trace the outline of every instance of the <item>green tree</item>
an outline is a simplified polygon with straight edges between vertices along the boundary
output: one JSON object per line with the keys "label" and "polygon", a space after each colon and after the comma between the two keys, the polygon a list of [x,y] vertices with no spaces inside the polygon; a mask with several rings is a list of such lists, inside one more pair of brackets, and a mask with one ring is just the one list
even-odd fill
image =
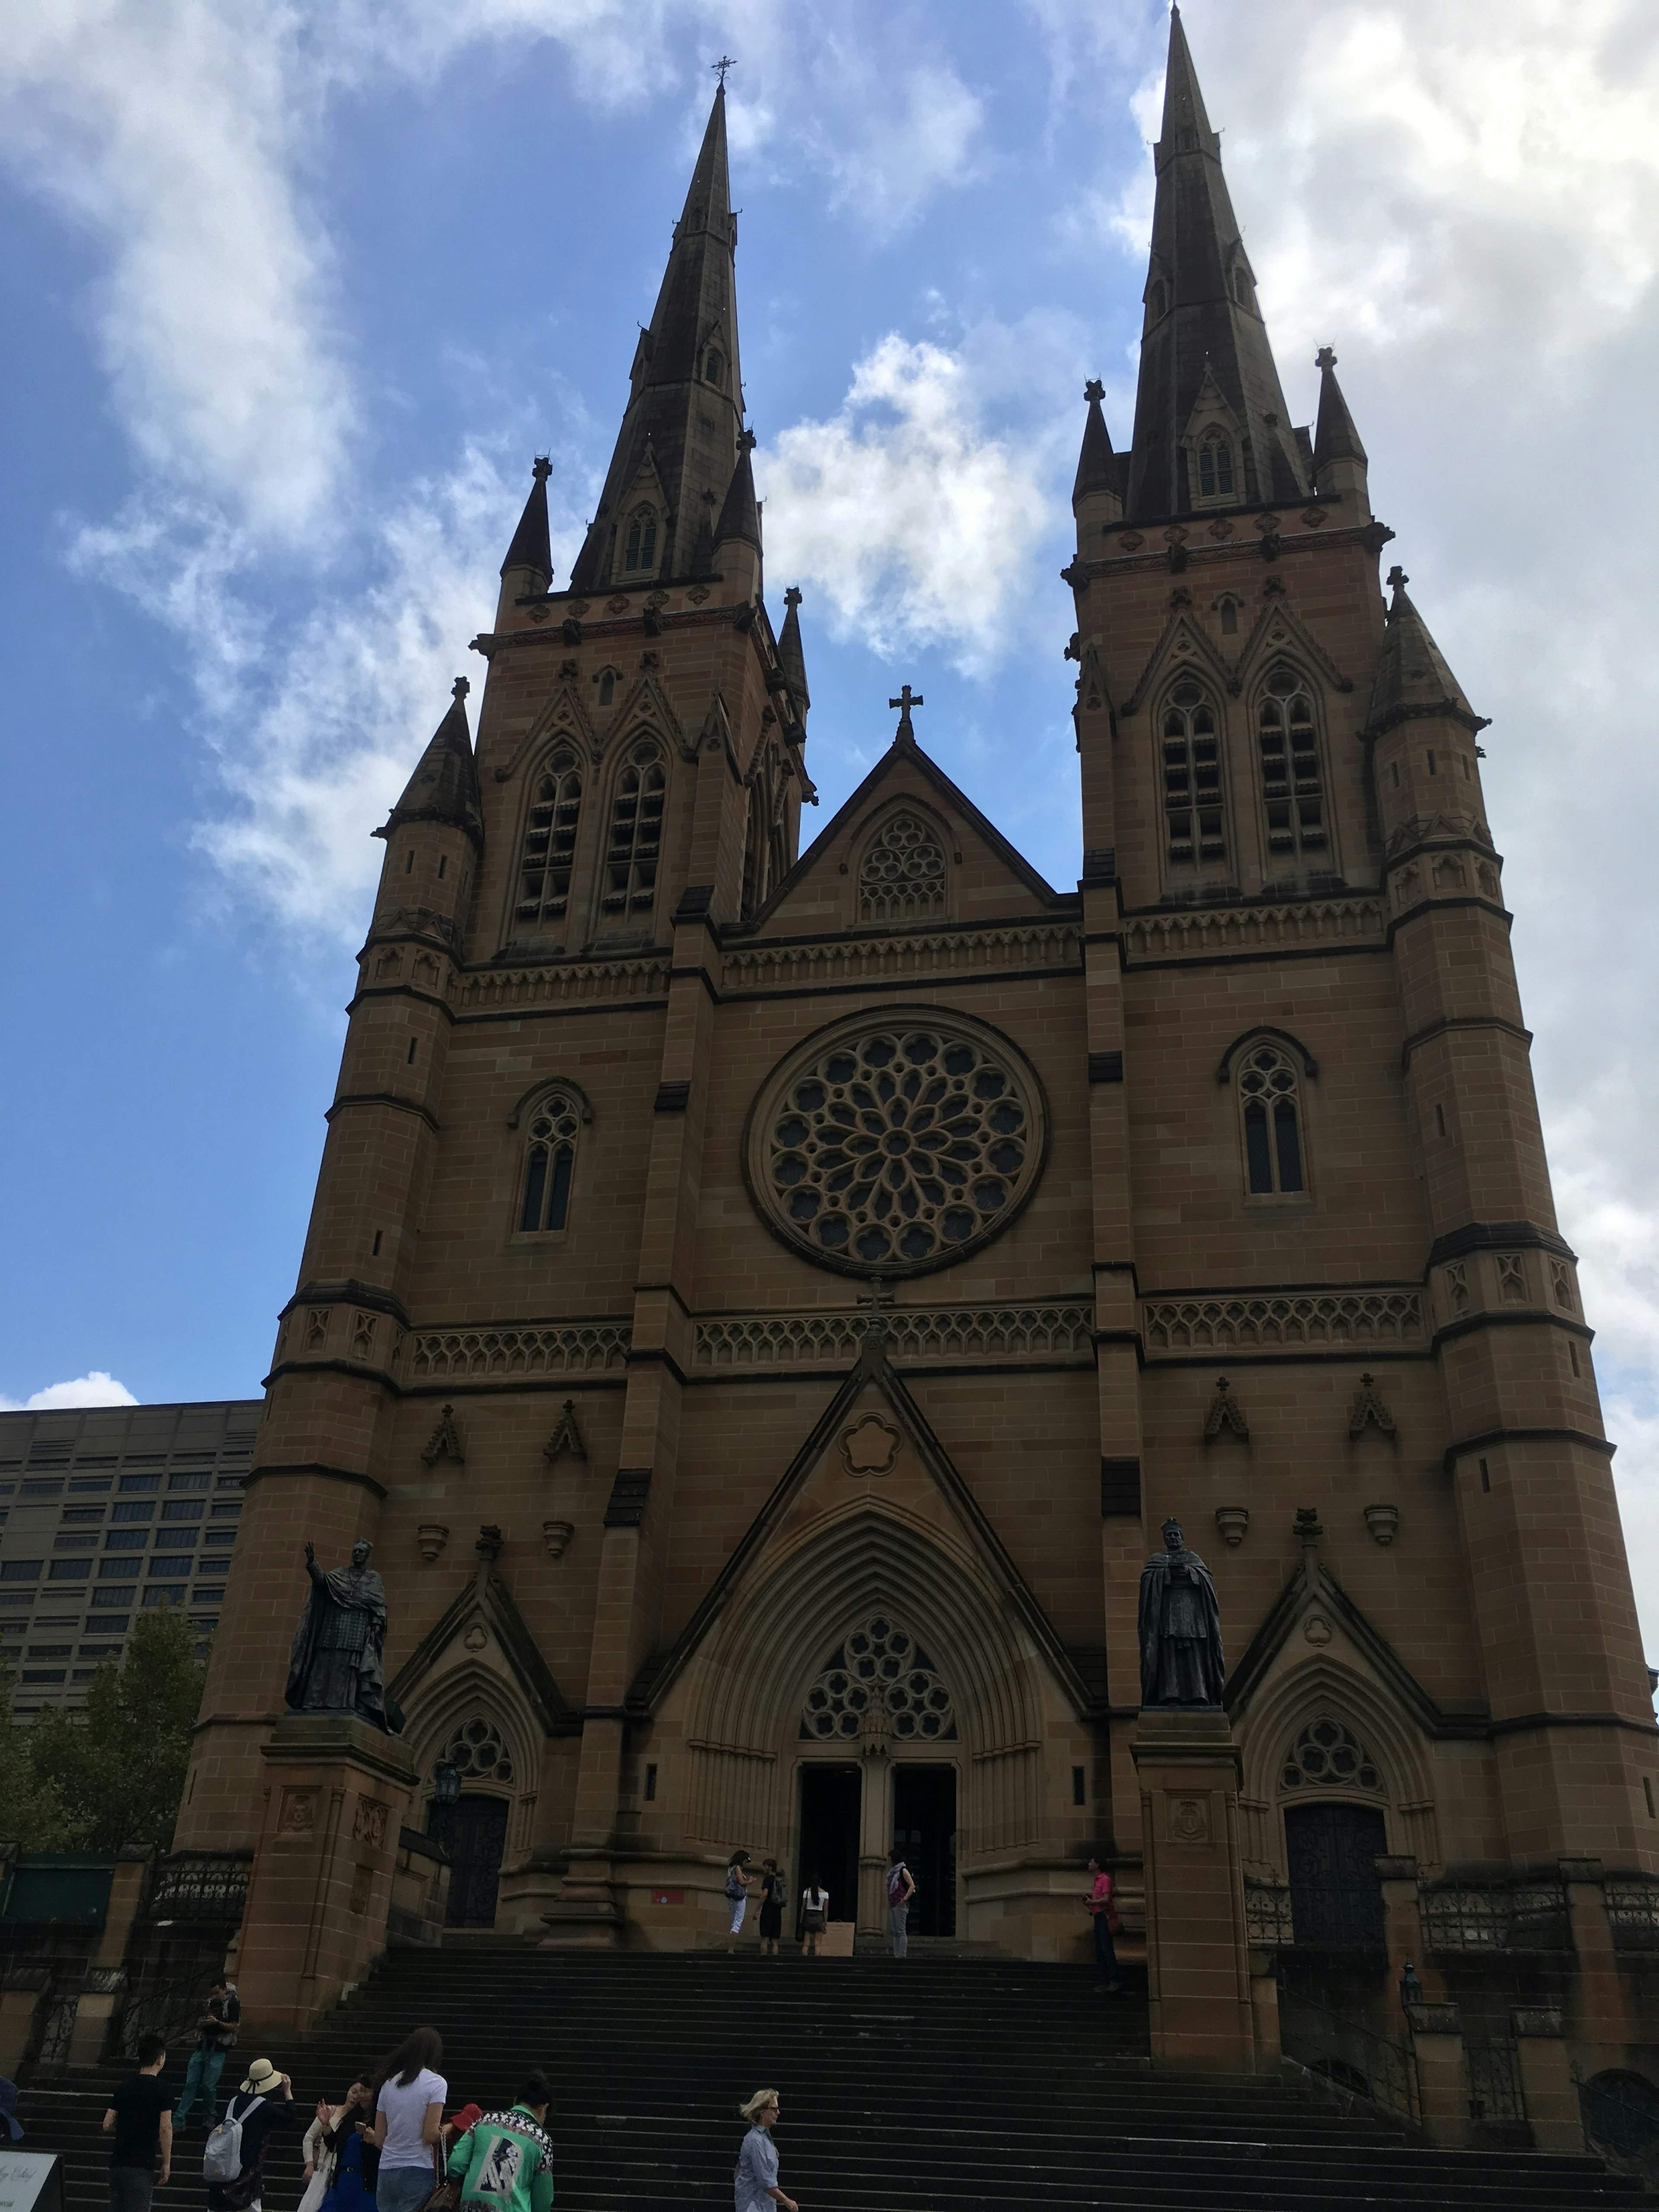
{"label": "green tree", "polygon": [[32,1757],[32,1732],[15,1721],[11,1706],[12,1680],[9,1671],[0,1667],[0,1843],[15,1843],[27,1852],[64,1848],[68,1837],[69,1820],[53,1784],[37,1777]]}
{"label": "green tree", "polygon": [[29,1757],[37,1784],[48,1785],[63,1806],[70,1837],[78,1848],[106,1851],[126,1844],[168,1847],[188,1767],[191,1731],[203,1694],[204,1669],[196,1658],[197,1633],[179,1611],[161,1606],[141,1612],[119,1668],[109,1662],[96,1669],[82,1711],[43,1711],[32,1733]]}

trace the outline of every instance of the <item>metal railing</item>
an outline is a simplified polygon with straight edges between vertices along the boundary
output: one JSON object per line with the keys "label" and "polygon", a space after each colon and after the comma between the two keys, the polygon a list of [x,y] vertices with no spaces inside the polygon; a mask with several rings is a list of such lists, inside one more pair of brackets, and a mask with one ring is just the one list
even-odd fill
{"label": "metal railing", "polygon": [[1386,2117],[1414,2130],[1421,2127],[1420,2094],[1414,2055],[1404,2037],[1395,2040],[1379,2035],[1359,2021],[1338,2014],[1304,1993],[1290,1991],[1281,1986],[1279,1995],[1279,2044],[1285,2055],[1325,2080],[1332,2087],[1366,2101]]}
{"label": "metal railing", "polygon": [[1247,1939],[1250,1946],[1264,1948],[1279,1948],[1291,1946],[1294,1937],[1290,1889],[1287,1885],[1247,1879],[1244,1887]]}
{"label": "metal railing", "polygon": [[1659,1950],[1659,1883],[1649,1879],[1610,1876],[1604,1883],[1603,1895],[1613,1941],[1618,1949]]}
{"label": "metal railing", "polygon": [[1581,2124],[1586,2149],[1602,2159],[1618,2173],[1638,2177],[1650,2185],[1659,2178],[1659,2088],[1639,2075],[1604,2074],[1586,2081],[1575,2064],[1572,2074],[1578,2094]]}
{"label": "metal railing", "polygon": [[225,1852],[183,1852],[159,1860],[152,1879],[145,1917],[151,1921],[208,1921],[240,1923],[253,1859],[252,1850]]}
{"label": "metal railing", "polygon": [[1574,1948],[1565,1887],[1560,1881],[1541,1880],[1504,1884],[1440,1884],[1425,1887],[1420,1893],[1420,1910],[1426,1945],[1431,1952],[1489,1954],[1505,1952],[1570,1951]]}
{"label": "metal railing", "polygon": [[1513,2040],[1498,2039],[1483,2040],[1465,2039],[1464,2051],[1469,2094],[1468,2101],[1470,2119],[1492,2123],[1525,2123],[1528,2116],[1517,2047]]}

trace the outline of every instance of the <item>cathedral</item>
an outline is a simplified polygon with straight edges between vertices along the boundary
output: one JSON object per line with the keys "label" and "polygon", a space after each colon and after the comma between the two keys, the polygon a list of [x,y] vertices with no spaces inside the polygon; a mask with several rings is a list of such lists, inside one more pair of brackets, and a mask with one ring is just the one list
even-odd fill
{"label": "cathedral", "polygon": [[[278,1893],[385,1942],[398,1834],[446,1838],[451,1922],[551,1944],[686,1948],[724,1934],[724,1869],[737,1848],[829,1888],[832,1921],[884,1928],[883,1866],[896,1840],[918,1881],[914,1929],[1040,1960],[1087,1956],[1083,1869],[1094,1855],[1116,1874],[1127,1958],[1146,1955],[1166,2045],[1182,1985],[1259,2039],[1268,1952],[1413,1959],[1432,1993],[1455,1952],[1516,1953],[1525,1898],[1562,1899],[1580,1961],[1562,2002],[1607,2048],[1635,2039],[1618,1931],[1659,1869],[1659,1752],[1573,1254],[1557,1227],[1480,771],[1482,721],[1416,607],[1368,501],[1366,453],[1325,349],[1313,426],[1293,424],[1179,15],[1173,19],[1133,431],[1115,447],[1096,382],[1085,393],[1067,589],[1084,838],[1078,880],[1051,886],[927,755],[906,685],[880,762],[804,850],[810,692],[799,592],[768,601],[744,393],[723,89],[714,99],[597,510],[567,581],[554,575],[540,459],[477,654],[392,813],[297,1287],[283,1310],[175,1848],[258,1850],[243,1966]],[[330,1570],[366,1540],[386,1593],[384,1690],[396,1733],[282,1714],[308,1540]],[[1137,1592],[1171,1521],[1213,1577],[1224,1648],[1225,1704],[1180,1734],[1143,1714]]]}

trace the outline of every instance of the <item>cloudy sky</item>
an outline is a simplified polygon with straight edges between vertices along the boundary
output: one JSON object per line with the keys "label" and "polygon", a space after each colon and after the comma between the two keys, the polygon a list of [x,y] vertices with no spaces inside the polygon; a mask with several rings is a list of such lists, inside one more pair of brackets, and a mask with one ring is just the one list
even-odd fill
{"label": "cloudy sky", "polygon": [[[905,677],[927,692],[925,742],[1055,882],[1079,867],[1061,566],[1085,375],[1104,378],[1114,433],[1127,439],[1166,18],[1159,0],[0,0],[0,277],[11,398],[0,416],[9,1078],[0,1091],[8,1178],[0,1325],[0,1403],[151,1400],[254,1392],[297,1259],[384,815],[493,605],[495,573],[537,449],[553,454],[556,532],[567,560],[597,489],[722,50],[730,53],[744,360],[772,583],[803,586],[823,820],[887,739],[886,694]],[[1332,341],[1414,596],[1491,728],[1486,767],[1564,1228],[1579,1250],[1639,1589],[1659,1570],[1659,1190],[1650,1165],[1659,788],[1650,531],[1659,448],[1647,416],[1659,317],[1659,10],[1630,0],[1191,0],[1185,15],[1293,410],[1311,412],[1316,346]]]}

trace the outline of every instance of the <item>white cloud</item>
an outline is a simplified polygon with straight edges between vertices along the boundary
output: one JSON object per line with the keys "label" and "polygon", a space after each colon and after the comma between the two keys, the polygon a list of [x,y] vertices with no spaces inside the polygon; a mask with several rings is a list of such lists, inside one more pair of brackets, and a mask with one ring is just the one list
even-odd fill
{"label": "white cloud", "polygon": [[37,1411],[135,1406],[141,1401],[124,1385],[105,1370],[93,1370],[78,1378],[50,1385],[21,1401],[0,1397],[0,1412]]}
{"label": "white cloud", "polygon": [[1031,551],[1050,518],[1034,440],[989,434],[981,425],[982,395],[964,353],[888,334],[858,363],[844,404],[831,419],[793,424],[755,458],[765,511],[768,565],[773,577],[813,585],[828,599],[836,634],[859,633],[878,653],[903,645],[939,645],[969,672],[981,672],[1007,648],[1006,610],[1029,589]]}

